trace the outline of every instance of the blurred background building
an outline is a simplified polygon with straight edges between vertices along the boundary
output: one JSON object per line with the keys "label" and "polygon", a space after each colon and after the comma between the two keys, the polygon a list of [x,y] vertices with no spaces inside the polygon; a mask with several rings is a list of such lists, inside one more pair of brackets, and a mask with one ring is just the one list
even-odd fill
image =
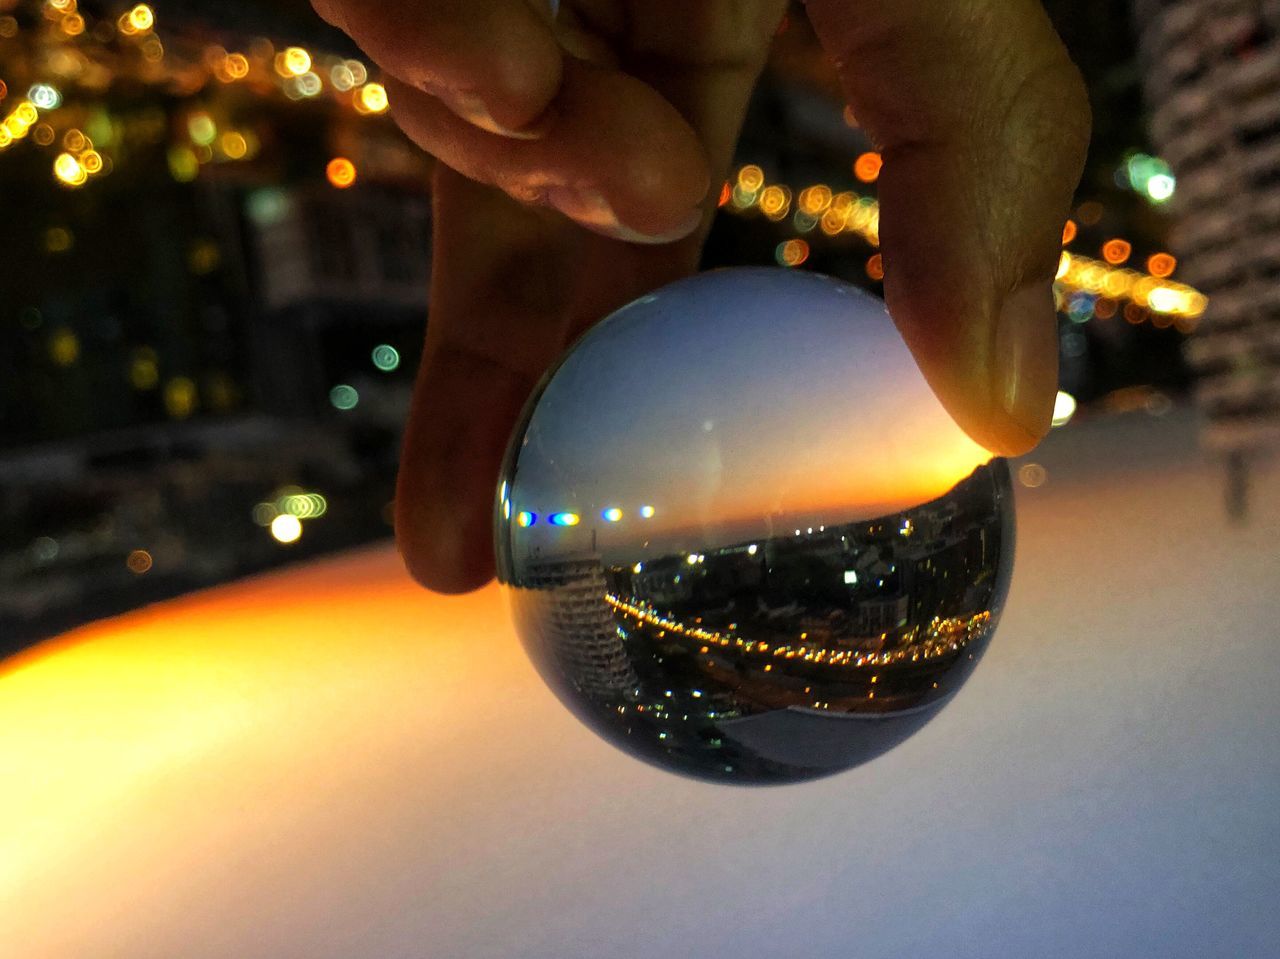
{"label": "blurred background building", "polygon": [[1151,106],[1150,130],[1155,144],[1178,177],[1179,189],[1171,205],[1178,221],[1169,242],[1186,263],[1185,276],[1213,298],[1200,327],[1187,345],[1187,356],[1198,377],[1195,396],[1207,415],[1205,446],[1225,458],[1229,473],[1229,508],[1238,515],[1245,511],[1248,463],[1280,442],[1280,206],[1280,4],[1271,0],[1137,0],[1136,11],[1142,26],[1141,53],[1146,90]]}
{"label": "blurred background building", "polygon": [[[387,536],[400,433],[428,308],[431,160],[409,144],[386,116],[387,97],[371,64],[302,2],[0,0],[0,423],[0,653],[87,619],[303,557]],[[1253,448],[1274,429],[1276,341],[1265,303],[1276,296],[1269,199],[1272,64],[1274,4],[1138,3],[1136,25],[1115,2],[1053,0],[1050,12],[1088,79],[1098,123],[1089,165],[1064,241],[1058,284],[1063,386],[1058,422],[1125,409],[1161,416],[1191,390],[1183,343],[1209,317],[1188,355],[1207,378],[1199,393],[1215,416],[1214,448]],[[835,79],[797,4],[786,19],[755,99],[707,248],[706,265],[773,263],[834,274],[879,292],[877,155],[840,99]],[[1217,34],[1195,20],[1220,6],[1254,10],[1253,29]],[[1141,65],[1147,63],[1156,145],[1148,143],[1142,108]],[[1229,115],[1215,107],[1231,83],[1254,84]],[[1230,209],[1214,198],[1224,178],[1235,193]],[[1272,358],[1240,379],[1243,356]],[[971,242],[965,224],[956,224],[954,243]],[[1177,234],[1170,210],[1185,214]],[[1133,39],[1145,36],[1141,63]]]}

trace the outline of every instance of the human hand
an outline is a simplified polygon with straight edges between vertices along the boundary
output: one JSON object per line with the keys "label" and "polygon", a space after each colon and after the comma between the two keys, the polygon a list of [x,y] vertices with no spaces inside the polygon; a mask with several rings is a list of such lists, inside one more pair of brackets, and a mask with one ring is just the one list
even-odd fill
{"label": "human hand", "polygon": [[[442,162],[436,175],[431,319],[407,428],[397,495],[396,534],[408,568],[425,586],[449,593],[475,588],[492,577],[491,491],[511,428],[541,375],[580,332],[629,300],[693,270],[738,136],[745,108],[786,3],[780,0],[566,0],[554,18],[549,0],[312,0],[323,17],[350,34],[388,72],[392,112],[406,133]],[[1088,106],[1081,81],[1037,0],[808,0],[809,17],[838,70],[848,100],[885,159],[879,184],[886,301],[928,381],[960,425],[988,448],[1010,456],[1030,449],[1048,429],[1057,382],[1057,336],[1051,289],[1065,219],[1088,145]]]}

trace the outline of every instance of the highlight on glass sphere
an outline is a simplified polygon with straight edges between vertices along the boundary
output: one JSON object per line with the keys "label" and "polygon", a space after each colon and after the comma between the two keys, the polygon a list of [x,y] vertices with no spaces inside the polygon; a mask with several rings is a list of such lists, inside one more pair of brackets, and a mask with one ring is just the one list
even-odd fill
{"label": "highlight on glass sphere", "polygon": [[958,690],[989,643],[1005,598],[1014,553],[1012,489],[1007,465],[967,437],[937,401],[879,299],[828,277],[779,269],[737,268],[683,279],[622,308],[589,331],[544,378],[514,432],[497,492],[495,525],[498,568],[522,642],[545,681],[588,726],[629,753],[666,769],[704,779],[747,784],[795,782],[842,771],[882,754],[923,726]]}

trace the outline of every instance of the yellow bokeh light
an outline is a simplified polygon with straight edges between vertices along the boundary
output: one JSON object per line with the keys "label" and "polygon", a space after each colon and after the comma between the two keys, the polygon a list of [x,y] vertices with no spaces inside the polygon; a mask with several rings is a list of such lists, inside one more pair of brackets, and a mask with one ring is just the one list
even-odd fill
{"label": "yellow bokeh light", "polygon": [[208,113],[201,111],[192,114],[188,119],[187,125],[189,136],[194,143],[204,146],[212,144],[217,136],[217,128],[215,123]]}
{"label": "yellow bokeh light", "polygon": [[55,364],[62,367],[66,367],[72,365],[78,360],[80,352],[80,343],[76,333],[63,327],[52,334],[49,343],[50,357]]}
{"label": "yellow bokeh light", "polygon": [[389,103],[385,88],[379,83],[368,83],[361,87],[357,96],[357,102],[364,112],[373,113],[381,113],[388,109]]}
{"label": "yellow bokeh light", "polygon": [[92,175],[100,172],[103,168],[103,161],[101,156],[97,151],[89,150],[83,153],[79,158],[79,162],[86,174]]}
{"label": "yellow bokeh light", "polygon": [[750,194],[760,190],[764,184],[764,172],[758,165],[746,165],[739,170],[737,176],[737,185]]}
{"label": "yellow bokeh light", "polygon": [[295,515],[285,513],[278,515],[271,521],[269,529],[273,538],[278,542],[284,544],[290,544],[298,541],[302,534],[302,523]]}
{"label": "yellow bokeh light", "polygon": [[1062,245],[1068,245],[1076,238],[1078,231],[1078,227],[1074,220],[1068,219],[1064,226],[1062,237]]}
{"label": "yellow bokeh light", "polygon": [[144,32],[151,29],[154,25],[155,19],[153,9],[146,4],[138,4],[129,11],[127,15],[130,26],[137,32]]}
{"label": "yellow bokeh light", "polygon": [[69,186],[77,187],[83,184],[87,179],[87,174],[77,158],[68,153],[60,153],[54,163],[54,173],[59,181]]}
{"label": "yellow bokeh light", "polygon": [[777,249],[776,258],[779,264],[788,267],[800,266],[808,259],[810,252],[809,244],[805,240],[796,238],[783,242]]}
{"label": "yellow bokeh light", "polygon": [[167,160],[171,176],[178,182],[189,182],[195,179],[199,170],[199,161],[195,154],[188,146],[172,146],[167,153]]}
{"label": "yellow bokeh light", "polygon": [[776,185],[772,185],[765,188],[762,192],[759,199],[759,207],[764,214],[771,219],[780,219],[786,216],[789,210],[790,198],[789,192],[783,187]]}
{"label": "yellow bokeh light", "polygon": [[1059,280],[1063,279],[1067,274],[1071,267],[1072,263],[1072,258],[1071,254],[1064,251],[1061,255],[1058,269],[1055,278]]}
{"label": "yellow bokeh light", "polygon": [[172,378],[165,386],[163,399],[166,410],[170,417],[178,420],[189,418],[195,410],[197,402],[197,392],[195,384],[190,378],[183,376]]}
{"label": "yellow bokeh light", "polygon": [[248,151],[248,145],[246,139],[240,132],[231,131],[223,134],[220,142],[223,153],[229,158],[234,160],[244,158]]}
{"label": "yellow bokeh light", "polygon": [[356,168],[350,160],[344,157],[335,157],[326,165],[326,176],[331,185],[339,189],[349,188],[356,180]]}
{"label": "yellow bokeh light", "polygon": [[63,227],[52,227],[45,231],[44,241],[45,249],[51,253],[60,253],[68,251],[72,246],[74,242],[73,236],[69,230]]}
{"label": "yellow bokeh light", "polygon": [[249,69],[249,63],[247,59],[244,55],[237,53],[232,53],[227,56],[224,62],[225,69],[228,76],[234,79],[241,79],[248,75]]}
{"label": "yellow bokeh light", "polygon": [[285,49],[281,55],[281,63],[287,75],[300,76],[311,70],[312,58],[308,51],[300,47],[293,46]]}
{"label": "yellow bokeh light", "polygon": [[143,347],[136,352],[130,364],[129,375],[130,384],[139,391],[146,391],[156,387],[159,380],[157,357],[154,350]]}
{"label": "yellow bokeh light", "polygon": [[809,216],[817,218],[823,214],[831,203],[833,195],[831,190],[826,184],[817,184],[806,189],[801,192],[798,199],[798,204],[802,212]]}

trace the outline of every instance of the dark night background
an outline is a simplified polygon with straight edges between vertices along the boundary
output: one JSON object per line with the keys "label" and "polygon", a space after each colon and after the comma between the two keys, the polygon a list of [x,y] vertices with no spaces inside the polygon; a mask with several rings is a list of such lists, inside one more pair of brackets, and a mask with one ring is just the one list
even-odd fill
{"label": "dark night background", "polygon": [[[58,6],[0,0],[0,77],[6,84],[0,119],[9,116],[32,83],[52,83],[62,102],[0,151],[0,491],[0,651],[11,650],[76,623],[283,563],[387,536],[402,417],[428,312],[429,165],[379,110],[352,108],[376,74],[337,90],[333,71],[360,53],[301,2],[189,2],[142,8],[88,2]],[[852,228],[832,236],[799,221],[805,184],[872,197],[875,187],[854,177],[850,161],[872,148],[843,118],[833,78],[796,6],[752,107],[734,168],[758,164],[768,183],[789,184],[793,215],[769,219],[752,203],[728,202],[708,242],[704,265],[793,263],[878,289],[874,246]],[[1135,154],[1149,153],[1135,35],[1116,2],[1052,2],[1048,8],[1089,83],[1097,128],[1067,250],[1096,260],[1108,239],[1132,244],[1127,266],[1142,271],[1150,255],[1166,251],[1172,224],[1167,209],[1125,177]],[[1062,388],[1081,404],[1076,418],[1142,408],[1157,416],[1186,399],[1191,380],[1181,347],[1196,317],[1173,316],[1070,285],[1061,285]],[[61,153],[84,157],[77,133],[90,139],[105,168],[75,186],[51,171]],[[278,62],[289,45],[307,49],[318,93]],[[297,541],[278,542],[271,520],[301,510]],[[342,190],[325,175],[333,158],[348,158],[358,175]],[[230,54],[244,52],[248,77],[226,76]]]}

